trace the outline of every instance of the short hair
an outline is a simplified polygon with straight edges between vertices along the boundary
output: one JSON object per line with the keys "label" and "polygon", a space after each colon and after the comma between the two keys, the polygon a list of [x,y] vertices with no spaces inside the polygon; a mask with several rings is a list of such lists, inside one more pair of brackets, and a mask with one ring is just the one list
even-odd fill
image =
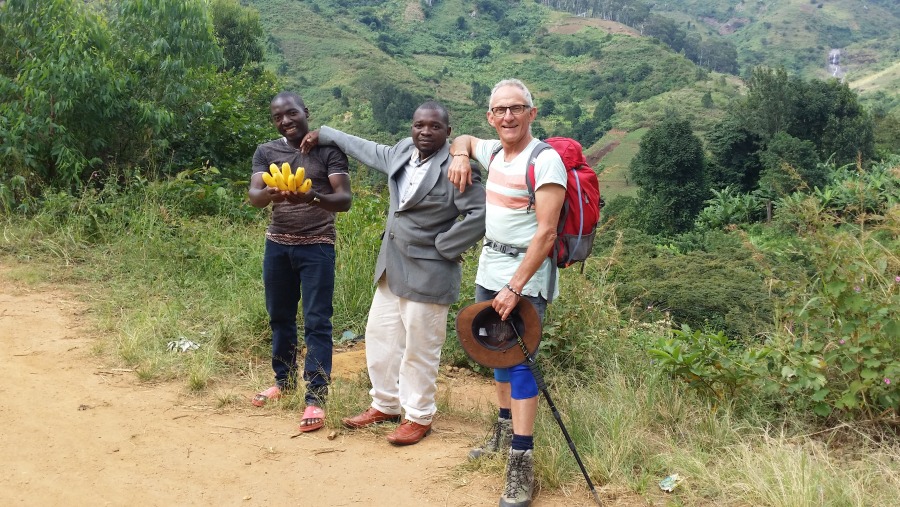
{"label": "short hair", "polygon": [[523,92],[526,102],[529,107],[534,107],[532,95],[525,84],[521,81],[513,78],[514,79],[506,79],[502,80],[495,85],[492,90],[489,99],[489,107],[494,95],[501,87],[512,86],[519,88]]}
{"label": "short hair", "polygon": [[448,126],[450,126],[450,120],[449,113],[445,107],[440,103],[436,101],[430,100],[420,105],[417,109],[430,110],[437,111],[440,115],[443,122]]}
{"label": "short hair", "polygon": [[279,99],[289,99],[293,100],[302,108],[306,107],[304,102],[300,95],[295,92],[291,91],[282,91],[275,96],[272,100],[272,102]]}

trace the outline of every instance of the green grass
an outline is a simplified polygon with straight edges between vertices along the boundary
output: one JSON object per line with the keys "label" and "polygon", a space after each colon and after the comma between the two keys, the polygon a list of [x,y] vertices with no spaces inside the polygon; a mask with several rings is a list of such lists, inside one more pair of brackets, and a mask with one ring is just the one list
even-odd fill
{"label": "green grass", "polygon": [[849,86],[863,96],[881,92],[892,93],[900,88],[900,60],[884,69],[878,70],[867,75],[857,75],[852,77]]}
{"label": "green grass", "polygon": [[647,130],[645,127],[626,134],[608,134],[594,146],[602,146],[609,143],[603,140],[608,138],[609,142],[618,140],[619,145],[600,160],[603,169],[599,176],[601,190],[601,194],[608,203],[613,198],[621,195],[626,196],[636,196],[638,188],[628,177],[628,172],[631,160],[638,152],[640,139]]}
{"label": "green grass", "polygon": [[[46,273],[47,278],[63,276],[97,289],[89,295],[97,308],[101,327],[116,336],[109,346],[124,364],[135,369],[143,379],[190,377],[191,389],[201,389],[219,374],[246,373],[247,361],[268,355],[268,320],[264,305],[261,268],[267,213],[261,212],[242,222],[222,216],[185,217],[178,203],[162,196],[163,189],[152,186],[120,200],[90,193],[79,199],[52,196],[42,213],[27,222],[8,220],[3,225],[4,240],[0,252],[25,259],[40,258],[52,265],[66,266]],[[372,292],[371,271],[377,251],[372,248],[381,232],[379,221],[387,205],[380,195],[364,192],[357,198],[357,212],[341,216],[337,223],[340,230],[336,301],[339,305],[333,320],[335,329],[362,329]],[[202,354],[178,355],[167,353],[166,343],[183,338],[202,344]],[[34,277],[42,274],[36,263]]]}

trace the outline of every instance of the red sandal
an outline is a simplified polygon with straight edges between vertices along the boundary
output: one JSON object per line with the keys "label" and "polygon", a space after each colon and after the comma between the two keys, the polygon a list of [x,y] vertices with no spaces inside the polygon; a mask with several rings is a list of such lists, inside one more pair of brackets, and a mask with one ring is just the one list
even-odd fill
{"label": "red sandal", "polygon": [[269,388],[261,392],[256,394],[251,401],[252,405],[259,407],[263,407],[268,401],[280,399],[282,396],[282,391],[277,385]]}
{"label": "red sandal", "polygon": [[[309,432],[317,430],[323,427],[325,422],[325,411],[320,407],[312,405],[307,406],[302,416],[301,423],[299,426],[299,431],[304,432]],[[315,422],[310,422],[306,424],[303,423],[309,421],[317,421]]]}

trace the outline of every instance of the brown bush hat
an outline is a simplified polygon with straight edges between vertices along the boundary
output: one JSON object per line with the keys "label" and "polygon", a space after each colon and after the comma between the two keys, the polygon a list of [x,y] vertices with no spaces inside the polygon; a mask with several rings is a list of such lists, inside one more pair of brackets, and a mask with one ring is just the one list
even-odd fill
{"label": "brown bush hat", "polygon": [[492,307],[492,300],[485,301],[467,306],[458,313],[456,321],[457,335],[464,350],[471,359],[482,366],[493,368],[508,368],[525,362],[526,358],[517,340],[517,330],[531,356],[536,351],[541,339],[541,321],[536,309],[528,300],[521,299],[506,321],[502,321],[499,314]]}

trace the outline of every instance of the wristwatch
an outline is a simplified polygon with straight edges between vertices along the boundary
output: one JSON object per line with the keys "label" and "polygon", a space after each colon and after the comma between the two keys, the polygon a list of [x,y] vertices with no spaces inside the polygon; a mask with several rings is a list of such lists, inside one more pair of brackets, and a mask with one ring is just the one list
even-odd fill
{"label": "wristwatch", "polygon": [[317,205],[322,202],[318,193],[316,193],[310,202],[311,205]]}

